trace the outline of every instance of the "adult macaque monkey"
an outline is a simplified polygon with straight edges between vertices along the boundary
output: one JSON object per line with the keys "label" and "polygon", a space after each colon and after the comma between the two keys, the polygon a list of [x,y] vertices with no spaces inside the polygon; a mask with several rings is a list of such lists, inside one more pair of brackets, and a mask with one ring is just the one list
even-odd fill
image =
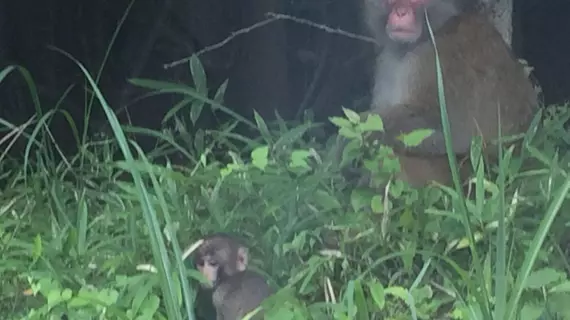
{"label": "adult macaque monkey", "polygon": [[[523,68],[515,59],[499,33],[485,15],[466,5],[477,1],[471,0],[364,0],[366,24],[383,49],[377,60],[372,98],[371,113],[379,114],[384,122],[385,132],[378,136],[382,143],[392,147],[400,160],[403,178],[413,186],[423,186],[432,181],[451,185],[451,174],[447,159],[440,113],[434,48],[430,38],[425,17],[426,12],[433,31],[441,65],[453,150],[458,158],[463,159],[469,155],[471,139],[475,136],[482,136],[487,156],[496,156],[497,147],[487,145],[499,137],[499,121],[502,136],[509,136],[527,131],[538,103],[534,89]],[[408,133],[417,129],[433,129],[434,133],[417,146],[407,147],[397,138],[403,133]]]}
{"label": "adult macaque monkey", "polygon": [[[259,306],[263,300],[273,293],[262,276],[252,271],[247,269],[248,261],[248,249],[235,238],[227,234],[219,233],[204,238],[202,243],[194,253],[194,262],[198,270],[203,274],[213,287],[212,298],[217,320],[239,320]],[[259,312],[251,319],[263,319],[263,313]]]}

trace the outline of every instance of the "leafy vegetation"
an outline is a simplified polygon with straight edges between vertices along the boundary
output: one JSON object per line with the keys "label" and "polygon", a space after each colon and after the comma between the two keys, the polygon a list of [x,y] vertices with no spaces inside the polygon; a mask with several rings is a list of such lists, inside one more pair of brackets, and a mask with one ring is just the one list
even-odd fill
{"label": "leafy vegetation", "polygon": [[[0,311],[8,319],[60,319],[64,313],[70,319],[195,319],[195,289],[200,277],[182,258],[183,250],[207,233],[223,231],[239,234],[251,247],[252,267],[264,274],[278,293],[264,304],[270,319],[539,319],[570,318],[568,278],[567,195],[570,184],[567,174],[567,157],[558,153],[569,135],[563,128],[569,114],[564,107],[546,109],[544,118],[539,114],[525,138],[523,153],[515,154],[512,148],[502,151],[499,166],[485,164],[480,141],[474,141],[472,152],[474,175],[467,198],[455,189],[436,185],[419,191],[390,178],[399,168],[388,147],[363,148],[364,135],[383,128],[380,117],[364,119],[346,108],[345,117],[330,119],[350,142],[341,164],[357,159],[372,175],[370,187],[352,185],[342,176],[332,141],[323,144],[310,138],[319,126],[308,121],[294,126],[285,122],[267,123],[256,114],[253,123],[222,106],[225,84],[216,90],[206,88],[205,73],[196,57],[189,62],[194,86],[139,79],[131,81],[155,94],[173,95],[181,99],[164,118],[162,132],[120,125],[91,76],[77,61],[93,91],[93,97],[105,111],[112,132],[97,138],[74,129],[79,152],[74,155],[63,154],[51,137],[48,125],[55,112],[40,113],[20,127],[1,121],[6,132],[1,140],[2,190],[0,204]],[[205,107],[232,115],[237,121],[217,130],[205,130],[198,125]],[[23,75],[35,102],[39,105],[32,77],[21,67],[7,67],[0,77]],[[160,140],[155,149],[145,154],[132,138],[132,134],[147,134]],[[238,122],[257,132],[255,140],[236,134],[234,128]],[[403,138],[409,144],[415,144],[430,132],[420,131]],[[95,103],[86,107],[86,121]],[[77,128],[69,115],[69,126]]]}

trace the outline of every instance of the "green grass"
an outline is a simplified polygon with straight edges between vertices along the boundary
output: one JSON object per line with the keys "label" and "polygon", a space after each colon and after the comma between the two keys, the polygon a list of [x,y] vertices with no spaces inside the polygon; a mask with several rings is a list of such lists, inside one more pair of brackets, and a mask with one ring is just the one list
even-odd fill
{"label": "green grass", "polygon": [[[465,198],[451,188],[434,187],[418,192],[395,180],[385,192],[350,186],[339,172],[332,147],[309,140],[308,130],[318,130],[314,124],[267,123],[256,114],[253,122],[222,106],[225,85],[216,90],[208,90],[201,64],[194,58],[189,63],[195,86],[137,79],[131,83],[148,88],[153,93],[179,96],[180,101],[165,118],[163,131],[121,126],[88,72],[75,59],[90,84],[94,99],[103,107],[112,131],[104,138],[96,138],[74,129],[78,152],[74,155],[64,154],[53,139],[48,126],[56,112],[65,115],[71,128],[77,128],[67,113],[57,108],[42,114],[32,78],[23,67],[7,67],[0,75],[0,82],[7,76],[25,76],[38,113],[22,126],[0,121],[7,134],[1,141],[2,190],[0,194],[0,313],[7,319],[58,319],[64,312],[72,319],[195,319],[194,312],[204,306],[195,303],[196,272],[180,258],[182,250],[207,233],[223,231],[240,235],[251,246],[251,266],[262,273],[279,292],[265,304],[271,319],[528,319],[570,317],[568,270],[567,195],[570,184],[566,171],[568,159],[556,146],[567,137],[562,123],[568,113],[563,107],[535,122],[526,137],[524,157],[533,160],[534,167],[521,169],[519,157],[506,150],[494,173],[488,172],[493,164],[477,163],[472,196]],[[235,122],[218,130],[203,131],[194,127],[205,107],[230,114],[239,122],[260,132],[255,140],[234,133]],[[151,135],[160,141],[155,149],[145,154],[130,137],[134,133]],[[356,133],[354,141],[359,141],[359,121],[332,119]],[[184,167],[161,160],[172,150],[183,157]],[[390,150],[382,149],[367,160],[369,165]],[[390,163],[377,176],[394,171],[398,164]],[[157,272],[145,271],[144,264],[153,264]],[[474,146],[473,159],[480,158]],[[92,104],[84,117],[89,120]]]}

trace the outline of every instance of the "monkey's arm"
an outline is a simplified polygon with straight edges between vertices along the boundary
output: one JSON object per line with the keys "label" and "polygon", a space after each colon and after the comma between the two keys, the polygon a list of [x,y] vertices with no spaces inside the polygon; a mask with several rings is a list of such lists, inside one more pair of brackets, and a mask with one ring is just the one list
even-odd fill
{"label": "monkey's arm", "polygon": [[[375,132],[370,138],[377,139],[386,145],[391,146],[396,152],[407,155],[414,156],[441,156],[446,155],[445,140],[439,113],[429,114],[422,111],[433,110],[435,108],[428,108],[409,105],[399,105],[382,110],[378,112],[383,121],[385,132]],[[452,148],[455,154],[465,154],[469,152],[470,146],[470,135],[469,128],[464,128],[465,132],[454,132],[452,127]],[[407,146],[397,137],[419,129],[432,129],[433,133],[416,146]],[[461,127],[456,129],[463,130]]]}

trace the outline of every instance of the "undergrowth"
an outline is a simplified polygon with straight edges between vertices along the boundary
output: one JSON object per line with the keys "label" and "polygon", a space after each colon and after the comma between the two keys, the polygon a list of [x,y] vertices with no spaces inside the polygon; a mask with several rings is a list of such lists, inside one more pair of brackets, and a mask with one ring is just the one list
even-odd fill
{"label": "undergrowth", "polygon": [[[345,117],[332,119],[342,135],[350,137],[353,155],[362,157],[363,166],[372,172],[372,187],[354,186],[343,177],[332,142],[322,144],[311,139],[311,130],[320,130],[315,124],[267,123],[256,114],[252,122],[223,107],[224,85],[216,90],[208,90],[201,64],[195,58],[189,63],[195,86],[140,79],[131,82],[158,94],[176,95],[181,100],[164,118],[162,131],[120,125],[95,82],[80,64],[96,100],[103,108],[112,131],[97,138],[74,130],[79,152],[73,155],[64,154],[53,140],[48,125],[55,112],[39,113],[20,127],[3,121],[0,208],[0,312],[5,319],[188,319],[213,319],[195,298],[199,275],[182,257],[183,250],[204,235],[221,230],[241,236],[251,248],[251,267],[263,274],[278,292],[264,303],[269,319],[540,319],[570,319],[570,293],[567,225],[568,157],[562,152],[568,135],[563,126],[568,113],[565,108],[550,108],[537,117],[525,139],[521,155],[506,147],[498,165],[484,163],[477,140],[473,145],[474,173],[468,197],[462,198],[454,189],[435,185],[418,191],[395,179],[379,190],[398,169],[398,162],[388,160],[392,150],[382,147],[368,154],[360,152],[364,134],[382,127],[381,119],[372,117],[362,123],[357,115],[346,108]],[[196,128],[204,107],[229,114],[259,134],[256,139],[240,136],[233,131],[235,123],[214,131]],[[154,136],[159,142],[155,150],[144,153],[131,137],[134,133]],[[21,67],[8,67],[0,75],[0,82],[7,76],[24,75],[35,101],[39,105],[31,76]],[[162,161],[175,155],[184,161]],[[412,135],[410,144],[422,137]],[[379,169],[379,157],[385,164]]]}

